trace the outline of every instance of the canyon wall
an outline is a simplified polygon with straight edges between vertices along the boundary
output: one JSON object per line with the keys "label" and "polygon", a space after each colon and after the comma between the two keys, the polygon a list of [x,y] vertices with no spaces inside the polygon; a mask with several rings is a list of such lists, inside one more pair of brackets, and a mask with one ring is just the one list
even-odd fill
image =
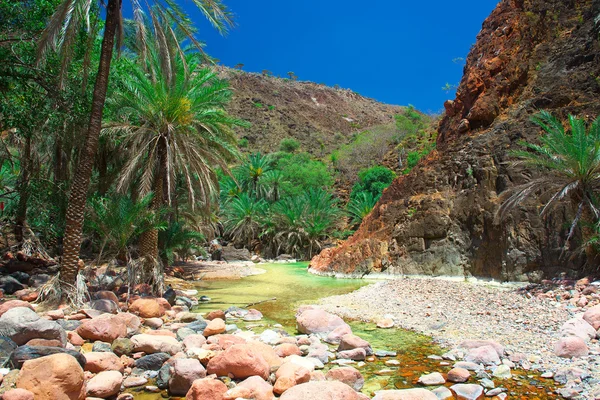
{"label": "canyon wall", "polygon": [[571,277],[580,274],[586,261],[582,252],[570,252],[571,257],[560,257],[572,215],[567,204],[545,218],[540,218],[539,213],[543,200],[531,199],[518,207],[504,220],[495,219],[501,194],[511,187],[535,177],[535,173],[512,165],[509,150],[519,148],[519,140],[535,141],[542,132],[529,119],[542,108],[563,119],[572,114],[592,120],[600,113],[600,0],[503,0],[486,20],[468,57],[455,100],[445,103],[446,114],[439,126],[437,149],[407,175],[396,179],[355,234],[339,246],[325,250],[311,261],[311,271],[315,273],[360,276],[371,274],[414,274],[488,277],[500,280],[535,280],[564,272]]}

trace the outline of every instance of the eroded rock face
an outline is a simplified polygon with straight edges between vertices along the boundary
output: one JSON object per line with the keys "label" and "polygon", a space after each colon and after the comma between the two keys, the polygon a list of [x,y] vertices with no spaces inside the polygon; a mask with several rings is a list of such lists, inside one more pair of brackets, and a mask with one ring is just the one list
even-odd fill
{"label": "eroded rock face", "polygon": [[[564,271],[572,275],[580,274],[586,261],[584,255],[557,264],[572,214],[568,205],[545,220],[540,217],[536,201],[523,202],[523,207],[500,222],[495,218],[500,202],[499,196],[512,186],[526,182],[530,177],[520,166],[511,166],[509,150],[520,149],[519,140],[536,141],[541,131],[529,118],[543,108],[564,120],[569,113],[594,119],[600,113],[599,88],[594,77],[600,75],[599,51],[595,22],[597,4],[584,0],[565,2],[561,0],[502,0],[486,21],[466,61],[465,73],[458,89],[456,99],[445,104],[446,114],[439,126],[437,149],[407,175],[398,177],[384,193],[378,203],[356,233],[339,247],[325,250],[311,261],[311,271],[320,274],[343,274],[354,276],[379,273],[388,274],[467,275],[490,277],[501,280],[523,281],[548,276]],[[598,258],[586,265],[593,268],[600,262]]]}

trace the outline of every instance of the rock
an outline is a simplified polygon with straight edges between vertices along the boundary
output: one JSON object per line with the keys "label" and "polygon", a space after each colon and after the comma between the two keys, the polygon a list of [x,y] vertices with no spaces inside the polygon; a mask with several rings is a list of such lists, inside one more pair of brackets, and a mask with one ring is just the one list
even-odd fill
{"label": "rock", "polygon": [[117,304],[119,303],[119,300],[117,296],[114,292],[106,290],[101,290],[103,291],[98,291],[93,294],[93,299],[96,300],[108,300],[112,301]]}
{"label": "rock", "polygon": [[326,380],[332,380],[339,381],[346,384],[354,389],[354,390],[359,391],[361,390],[364,384],[364,378],[360,372],[356,369],[352,367],[340,367],[338,368],[334,368],[328,371],[326,375]]}
{"label": "rock", "polygon": [[450,370],[447,375],[447,380],[454,383],[463,383],[467,381],[470,377],[470,371],[464,368],[456,367]]}
{"label": "rock", "polygon": [[127,334],[130,335],[134,334],[138,332],[141,326],[141,322],[139,318],[135,315],[130,313],[125,313],[123,312],[113,316],[112,319],[113,321],[118,320],[126,326]]}
{"label": "rock", "polygon": [[493,374],[494,377],[500,379],[508,379],[512,377],[511,371],[509,367],[503,364],[500,365],[494,369]]}
{"label": "rock", "polygon": [[133,353],[134,346],[130,339],[126,338],[118,338],[113,341],[111,346],[111,350],[118,356],[127,355]]}
{"label": "rock", "polygon": [[17,350],[17,344],[13,340],[9,338],[4,336],[0,336],[0,366],[4,365],[11,355],[16,348]]}
{"label": "rock", "polygon": [[64,312],[62,309],[57,309],[59,310],[51,310],[46,313],[46,316],[53,320],[57,320],[62,319],[65,317]]}
{"label": "rock", "polygon": [[235,261],[251,261],[251,254],[246,248],[238,249],[231,245],[229,245],[222,248],[222,252],[221,255],[222,259],[228,262]]}
{"label": "rock", "polygon": [[478,347],[471,348],[468,353],[465,357],[465,361],[470,362],[487,365],[496,365],[501,363],[500,359],[496,350],[492,345],[486,345]]}
{"label": "rock", "polygon": [[467,349],[469,350],[486,346],[492,346],[497,353],[498,357],[502,357],[504,354],[504,347],[497,342],[492,340],[467,340],[460,343],[458,347],[463,349]]}
{"label": "rock", "polygon": [[[273,400],[274,396],[273,391],[273,386],[268,383],[261,378],[257,376],[252,376],[241,382],[237,386],[238,388],[242,388],[247,390],[249,397],[255,400]],[[227,400],[227,394],[223,398]]]}
{"label": "rock", "polygon": [[159,389],[167,389],[171,375],[171,365],[167,364],[164,364],[158,371],[158,373],[156,377],[156,384]]}
{"label": "rock", "polygon": [[575,336],[571,336],[562,338],[555,344],[554,351],[557,356],[565,358],[582,357],[588,355],[589,351],[588,347],[583,339]]}
{"label": "rock", "polygon": [[94,341],[98,340],[103,342],[112,343],[115,339],[127,336],[127,327],[118,317],[110,314],[104,314],[95,318],[85,321],[77,328],[76,332],[83,338],[87,340]]}
{"label": "rock", "polygon": [[160,318],[146,318],[143,324],[153,329],[157,329],[163,326],[163,320]]}
{"label": "rock", "polygon": [[124,372],[124,367],[120,359],[116,354],[109,352],[90,352],[84,354],[86,362],[84,368],[85,371],[89,371],[93,373],[98,373],[104,371],[118,371],[122,373]]}
{"label": "rock", "polygon": [[262,313],[260,311],[253,309],[249,309],[247,314],[243,317],[243,320],[248,322],[257,321],[261,320],[263,317]]}
{"label": "rock", "polygon": [[169,391],[172,395],[179,396],[185,395],[190,389],[193,382],[197,379],[206,378],[206,370],[197,359],[183,359],[176,359],[173,363],[173,368],[169,382]]}
{"label": "rock", "polygon": [[376,391],[373,400],[438,400],[438,397],[433,393],[425,389],[419,388],[414,389],[392,390],[386,390]]}
{"label": "rock", "polygon": [[347,334],[342,337],[337,352],[341,351],[350,350],[361,348],[365,350],[366,355],[372,355],[373,351],[369,343],[363,339],[353,334]]}
{"label": "rock", "polygon": [[13,389],[6,392],[2,395],[2,400],[35,400],[34,398],[34,394],[28,390],[17,388],[18,389]]}
{"label": "rock", "polygon": [[288,389],[280,398],[282,400],[343,400],[359,400],[360,398],[357,392],[344,383],[335,381],[314,381],[301,384]]}
{"label": "rock", "polygon": [[364,348],[356,348],[358,349],[347,350],[338,352],[337,354],[337,358],[340,359],[348,359],[356,361],[362,361],[366,359],[366,352]]}
{"label": "rock", "polygon": [[33,392],[35,400],[82,400],[85,396],[85,386],[83,370],[77,361],[73,356],[66,354],[56,354],[24,362],[17,381],[17,388],[25,389]]}
{"label": "rock", "polygon": [[277,356],[285,358],[286,357],[292,355],[300,355],[302,354],[298,346],[294,344],[290,343],[284,343],[275,347],[274,349],[277,355]]}
{"label": "rock", "polygon": [[206,339],[203,335],[195,334],[194,334],[186,336],[183,340],[183,346],[185,350],[187,350],[193,348],[200,348],[206,343]]}
{"label": "rock", "polygon": [[42,286],[48,282],[51,278],[51,276],[47,274],[37,274],[32,276],[31,276],[29,280],[29,286],[34,288],[38,288]]}
{"label": "rock", "polygon": [[177,330],[176,336],[179,340],[183,341],[187,336],[194,335],[195,337],[196,333],[194,330],[193,330],[184,327]]}
{"label": "rock", "polygon": [[104,371],[99,373],[87,382],[86,392],[88,397],[108,398],[119,393],[123,381],[123,377],[121,373],[117,371]]}
{"label": "rock", "polygon": [[20,290],[24,290],[24,287],[18,280],[11,276],[0,276],[0,289],[6,294],[11,295]]}
{"label": "rock", "polygon": [[175,290],[169,285],[166,289],[162,296],[171,306],[175,305],[176,297],[177,297],[176,294]]}
{"label": "rock", "polygon": [[243,344],[232,346],[223,352],[217,355],[210,360],[207,366],[207,372],[219,376],[225,376],[230,374],[237,379],[243,379],[255,375],[262,377],[263,379],[267,379],[269,374],[269,365],[262,355],[255,350],[252,345]]}
{"label": "rock", "polygon": [[112,348],[110,343],[108,343],[100,341],[95,341],[93,344],[92,351],[95,352],[112,352]]}
{"label": "rock", "polygon": [[587,342],[588,342],[596,337],[596,330],[588,322],[583,319],[579,318],[572,318],[565,322],[561,327],[560,331],[563,336],[574,336],[578,337]]}
{"label": "rock", "polygon": [[165,309],[161,303],[157,299],[151,298],[141,298],[134,301],[129,307],[129,311],[137,314],[143,318],[158,318],[162,317],[165,313]]}
{"label": "rock", "polygon": [[277,379],[275,383],[273,392],[280,395],[292,387],[299,384],[305,383],[310,381],[310,370],[296,364],[289,362],[283,364],[277,371],[275,375]]}
{"label": "rock", "polygon": [[600,328],[600,304],[597,305],[593,307],[592,307],[585,312],[583,316],[583,319],[591,325],[595,330],[599,330]]}
{"label": "rock", "polygon": [[221,320],[226,320],[226,316],[224,311],[220,310],[215,310],[210,312],[206,315],[205,319],[210,321],[215,319],[218,318],[223,319]]}
{"label": "rock", "polygon": [[353,332],[352,331],[349,325],[345,324],[340,326],[339,326],[329,333],[324,340],[326,342],[332,344],[339,344],[341,340],[342,337],[347,334],[351,334]]}
{"label": "rock", "polygon": [[247,344],[254,349],[253,350],[262,356],[269,366],[271,368],[278,367],[283,364],[283,359],[279,357],[275,351],[272,347],[261,342],[251,341]]}
{"label": "rock", "polygon": [[29,360],[33,360],[56,354],[68,354],[75,358],[81,367],[85,366],[86,361],[84,356],[78,352],[73,350],[68,350],[62,347],[29,346],[21,346],[14,350],[10,357],[10,363],[13,368],[20,369],[25,362]]}
{"label": "rock", "polygon": [[206,327],[203,332],[203,335],[206,337],[223,333],[226,331],[225,322],[225,321],[219,318],[216,318],[210,321],[209,321]]}
{"label": "rock", "polygon": [[465,369],[469,371],[478,371],[482,369],[483,367],[479,364],[472,362],[463,361],[459,361],[454,364],[453,367],[457,368],[461,368]]}
{"label": "rock", "polygon": [[568,367],[559,370],[555,373],[553,377],[554,381],[562,385],[566,384],[568,381],[579,380],[584,380],[590,376],[589,372],[583,369],[576,367]]}
{"label": "rock", "polygon": [[480,385],[474,384],[456,384],[452,386],[451,385],[450,389],[455,395],[457,398],[457,400],[480,400],[484,398],[484,393],[483,389]]}
{"label": "rock", "polygon": [[77,328],[81,325],[81,321],[76,320],[72,320],[60,319],[55,321],[65,330],[68,331],[76,331]]}
{"label": "rock", "polygon": [[111,300],[103,299],[99,299],[97,300],[93,300],[88,304],[91,309],[99,311],[103,313],[117,314],[119,310],[118,302],[115,302]]}
{"label": "rock", "polygon": [[22,307],[28,308],[32,310],[33,310],[33,308],[30,303],[25,301],[19,300],[10,300],[0,304],[0,316],[1,316],[7,311],[13,308]]}
{"label": "rock", "polygon": [[137,387],[145,385],[148,383],[148,379],[142,376],[129,376],[129,377],[123,380],[123,386],[126,388]]}
{"label": "rock", "polygon": [[167,353],[173,355],[181,351],[182,350],[181,345],[175,338],[168,336],[158,336],[146,334],[139,334],[133,336],[131,340],[135,351],[142,351],[150,354],[155,353]]}
{"label": "rock", "polygon": [[432,393],[435,394],[438,400],[453,400],[454,396],[451,391],[447,387],[441,386],[432,390]]}
{"label": "rock", "polygon": [[155,371],[160,370],[164,363],[170,358],[170,354],[166,353],[162,353],[157,353],[151,354],[141,357],[135,361],[135,367],[144,370],[150,370]]}
{"label": "rock", "polygon": [[379,320],[376,325],[379,328],[384,329],[388,329],[394,327],[394,321],[390,318],[385,318],[380,320]]}
{"label": "rock", "polygon": [[211,378],[204,378],[195,380],[192,385],[186,396],[186,400],[222,400],[224,395],[228,389],[226,385],[219,380]]}
{"label": "rock", "polygon": [[22,307],[18,307],[7,310],[0,318],[0,326],[2,330],[2,335],[10,338],[18,345],[23,345],[32,339],[41,338],[39,339],[59,340],[63,348],[67,343],[66,332],[57,322],[41,319],[34,311],[29,308]]}
{"label": "rock", "polygon": [[419,378],[418,383],[419,383],[426,386],[441,385],[445,384],[445,380],[441,373],[437,372],[436,372],[428,374],[424,375],[423,375]]}
{"label": "rock", "polygon": [[307,309],[300,313],[296,318],[297,328],[300,333],[311,334],[316,334],[322,337],[326,337],[337,328],[341,326],[347,325],[341,318],[333,314],[328,313],[320,309]]}

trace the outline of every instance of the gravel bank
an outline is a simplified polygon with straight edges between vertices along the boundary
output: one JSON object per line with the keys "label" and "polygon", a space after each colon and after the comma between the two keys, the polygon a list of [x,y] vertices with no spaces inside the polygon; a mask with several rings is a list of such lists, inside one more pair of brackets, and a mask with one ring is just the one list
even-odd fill
{"label": "gravel bank", "polygon": [[430,335],[443,345],[451,347],[463,340],[474,339],[493,339],[504,345],[509,353],[525,353],[532,362],[532,367],[544,371],[555,371],[563,367],[579,366],[588,370],[594,378],[600,379],[600,350],[597,340],[590,344],[591,356],[571,360],[554,356],[554,345],[561,336],[559,331],[562,324],[576,313],[567,308],[567,304],[518,293],[515,287],[505,288],[476,283],[427,278],[404,278],[391,281],[379,282],[362,288],[350,294],[322,299],[320,305],[326,310],[346,318],[375,322],[387,314],[391,315],[397,326]]}

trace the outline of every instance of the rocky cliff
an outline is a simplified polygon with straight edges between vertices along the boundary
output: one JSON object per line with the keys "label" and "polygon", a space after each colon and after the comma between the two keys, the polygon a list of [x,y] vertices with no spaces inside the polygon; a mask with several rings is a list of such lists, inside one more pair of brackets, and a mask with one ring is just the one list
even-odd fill
{"label": "rocky cliff", "polygon": [[402,111],[402,107],[380,103],[347,89],[338,89],[319,84],[279,78],[265,74],[249,73],[243,71],[220,67],[220,75],[228,79],[234,92],[234,96],[228,110],[232,115],[250,122],[251,128],[237,130],[238,136],[248,140],[250,148],[254,151],[270,152],[278,150],[280,141],[285,138],[295,138],[301,143],[302,149],[319,156],[329,153],[348,141],[353,133],[373,126],[394,123],[394,116]]}
{"label": "rocky cliff", "polygon": [[528,119],[539,110],[545,109],[562,118],[574,114],[592,119],[600,113],[600,0],[502,0],[486,20],[468,57],[456,99],[445,103],[446,114],[439,126],[437,149],[407,176],[399,177],[385,192],[373,211],[363,222],[357,233],[337,248],[327,249],[311,261],[311,270],[316,273],[361,276],[374,273],[479,276],[505,280],[537,279],[564,271],[576,276],[585,262],[581,254],[567,259],[560,257],[570,215],[567,205],[543,220],[539,215],[540,202],[532,200],[517,209],[504,221],[494,219],[503,192],[531,177],[531,172],[511,166],[508,150],[517,148],[521,139],[534,141],[542,132]]}

